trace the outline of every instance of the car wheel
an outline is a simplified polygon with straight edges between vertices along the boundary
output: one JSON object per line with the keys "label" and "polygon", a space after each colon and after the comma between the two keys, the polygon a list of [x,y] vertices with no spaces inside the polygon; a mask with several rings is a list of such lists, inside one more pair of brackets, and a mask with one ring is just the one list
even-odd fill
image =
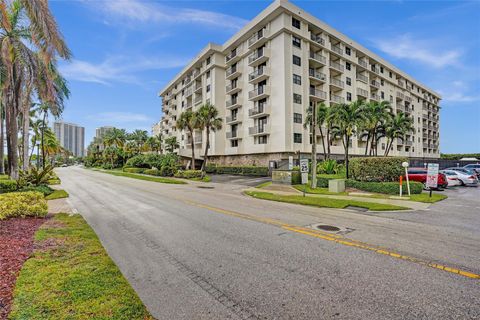
{"label": "car wheel", "polygon": [[465,182],[464,184],[463,180],[459,180],[460,182],[460,186],[465,186]]}
{"label": "car wheel", "polygon": [[426,182],[424,182],[423,185],[423,189],[427,191],[431,190],[430,189],[429,186],[428,188]]}

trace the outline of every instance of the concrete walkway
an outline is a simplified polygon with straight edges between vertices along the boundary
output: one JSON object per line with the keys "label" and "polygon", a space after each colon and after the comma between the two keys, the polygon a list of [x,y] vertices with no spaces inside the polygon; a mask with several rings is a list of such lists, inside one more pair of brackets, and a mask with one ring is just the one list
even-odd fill
{"label": "concrete walkway", "polygon": [[[376,198],[364,196],[336,195],[318,194],[314,194],[306,193],[306,196],[311,197],[325,198],[345,200],[352,200],[364,202],[387,204],[401,206],[410,208],[414,210],[425,210],[429,208],[431,204],[407,200],[389,199]],[[254,188],[247,189],[247,191],[263,191],[272,193],[280,195],[300,195],[304,193],[290,186],[284,185],[271,185],[260,189]]]}

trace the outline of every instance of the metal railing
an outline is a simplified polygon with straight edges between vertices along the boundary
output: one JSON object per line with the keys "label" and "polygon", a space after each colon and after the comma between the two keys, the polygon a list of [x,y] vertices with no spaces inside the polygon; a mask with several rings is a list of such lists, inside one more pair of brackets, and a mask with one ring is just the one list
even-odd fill
{"label": "metal railing", "polygon": [[325,46],[325,39],[322,37],[318,35],[312,34],[311,35],[311,40],[322,45],[323,46]]}
{"label": "metal railing", "polygon": [[326,81],[326,74],[319,72],[313,69],[309,69],[309,76],[321,81]]}
{"label": "metal railing", "polygon": [[356,79],[362,81],[366,83],[368,83],[368,77],[364,75],[360,74],[357,74],[356,77]]}
{"label": "metal railing", "polygon": [[342,88],[344,88],[344,82],[340,80],[334,78],[330,78],[330,83],[335,86]]}
{"label": "metal railing", "polygon": [[310,51],[310,58],[319,62],[324,65],[326,65],[326,57],[320,54],[316,53],[312,51]]}
{"label": "metal railing", "polygon": [[330,67],[331,67],[341,72],[344,72],[344,66],[342,64],[332,61],[330,61]]}
{"label": "metal railing", "polygon": [[309,94],[312,96],[325,100],[327,99],[327,93],[321,90],[313,88],[309,88]]}

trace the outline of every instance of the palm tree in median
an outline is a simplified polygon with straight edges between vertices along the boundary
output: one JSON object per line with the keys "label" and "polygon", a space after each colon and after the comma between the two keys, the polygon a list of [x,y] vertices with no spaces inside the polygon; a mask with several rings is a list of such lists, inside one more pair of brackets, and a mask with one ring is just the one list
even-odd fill
{"label": "palm tree in median", "polygon": [[199,128],[204,129],[206,133],[206,141],[204,155],[204,160],[202,164],[201,170],[205,173],[206,168],[208,153],[210,146],[210,132],[214,132],[222,128],[222,119],[218,116],[219,112],[215,106],[208,103],[201,106],[197,112]]}
{"label": "palm tree in median", "polygon": [[176,125],[179,130],[188,130],[190,136],[191,152],[192,153],[191,160],[191,169],[195,171],[195,155],[193,135],[195,129],[199,128],[199,124],[197,114],[191,110],[187,110],[180,114],[177,120]]}
{"label": "palm tree in median", "polygon": [[385,128],[385,136],[387,139],[387,144],[384,156],[388,156],[394,141],[397,137],[403,141],[406,134],[415,132],[414,121],[412,117],[408,117],[405,113],[400,112],[388,119]]}
{"label": "palm tree in median", "polygon": [[344,103],[340,104],[336,104],[331,107],[332,108],[330,117],[331,117],[334,124],[333,130],[333,134],[338,137],[342,139],[342,143],[344,148],[345,159],[346,173],[347,180],[349,176],[348,168],[349,170],[349,147],[352,136],[356,133],[356,128],[362,118],[362,111],[363,101],[358,100],[348,104]]}

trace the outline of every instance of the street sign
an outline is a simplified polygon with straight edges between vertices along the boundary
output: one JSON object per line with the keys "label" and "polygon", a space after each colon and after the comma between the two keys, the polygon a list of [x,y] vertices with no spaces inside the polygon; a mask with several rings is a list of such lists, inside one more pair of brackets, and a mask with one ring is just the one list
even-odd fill
{"label": "street sign", "polygon": [[308,182],[308,173],[306,172],[302,172],[301,175],[301,184],[307,184]]}
{"label": "street sign", "polygon": [[289,161],[288,164],[288,170],[293,170],[293,156],[289,156],[288,161]]}
{"label": "street sign", "polygon": [[303,173],[308,173],[308,159],[301,159],[300,162],[300,172]]}
{"label": "street sign", "polygon": [[438,187],[438,180],[439,164],[431,163],[429,164],[428,165],[427,173],[426,186],[427,188],[434,189]]}

